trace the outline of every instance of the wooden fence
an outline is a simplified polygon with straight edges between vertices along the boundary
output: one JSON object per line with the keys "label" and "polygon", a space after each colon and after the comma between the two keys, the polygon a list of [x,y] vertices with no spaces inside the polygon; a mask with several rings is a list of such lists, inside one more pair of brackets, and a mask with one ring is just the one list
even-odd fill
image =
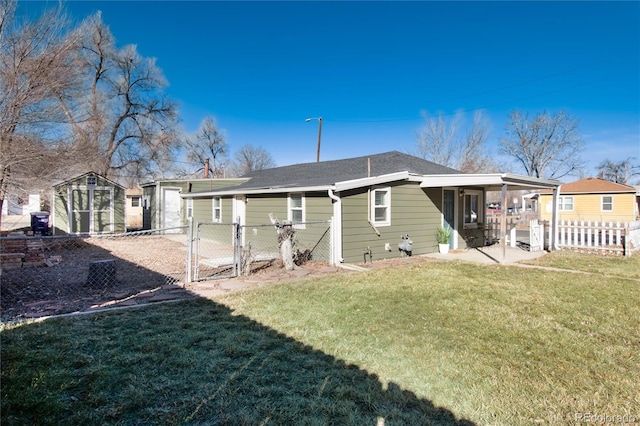
{"label": "wooden fence", "polygon": [[640,221],[625,223],[616,222],[566,221],[559,221],[556,239],[556,248],[561,249],[588,251],[615,254],[629,256],[635,251],[640,250]]}

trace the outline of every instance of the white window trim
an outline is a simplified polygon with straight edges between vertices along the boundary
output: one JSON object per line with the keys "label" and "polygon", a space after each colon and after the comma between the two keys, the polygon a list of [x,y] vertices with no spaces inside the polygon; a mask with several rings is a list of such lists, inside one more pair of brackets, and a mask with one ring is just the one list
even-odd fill
{"label": "white window trim", "polygon": [[[611,195],[604,195],[602,196],[601,197],[601,212],[613,212],[614,208],[614,197]],[[609,197],[611,200],[611,202],[606,204],[610,204],[611,206],[611,208],[607,210],[604,209],[604,203],[605,205],[604,199],[605,197]]]}
{"label": "white window trim", "polygon": [[[559,196],[558,199],[558,211],[574,211],[575,205],[575,200],[573,196],[568,195],[566,196]],[[565,204],[565,199],[569,199],[570,198],[571,200],[571,204],[572,208],[570,209],[566,209],[564,208]]]}
{"label": "white window trim", "polygon": [[[221,223],[222,221],[222,197],[213,197],[212,200],[212,222],[215,223]],[[216,219],[216,210],[220,211],[219,217],[220,218]],[[219,200],[219,207],[216,207],[215,202],[217,200]]]}
{"label": "white window trim", "polygon": [[[370,221],[374,226],[378,227],[391,226],[391,187],[382,187],[378,188],[374,188],[371,190],[369,203],[370,207]],[[380,206],[382,207],[386,207],[387,211],[386,219],[383,221],[377,221],[375,217],[375,210],[376,206],[375,201],[376,199],[375,194],[379,191],[386,191],[388,195],[387,200],[386,206]]]}
{"label": "white window trim", "polygon": [[291,196],[294,195],[301,195],[301,207],[294,207],[296,209],[300,209],[302,213],[301,220],[302,224],[294,224],[295,229],[304,229],[305,227],[304,223],[306,220],[306,199],[305,194],[301,192],[295,193],[289,193],[287,197],[287,209],[288,221],[293,223],[293,218],[292,211],[294,208],[292,205],[292,201]]}
{"label": "white window trim", "polygon": [[186,198],[186,204],[187,218],[192,218],[193,216],[193,200],[192,198],[188,198],[187,200]]}

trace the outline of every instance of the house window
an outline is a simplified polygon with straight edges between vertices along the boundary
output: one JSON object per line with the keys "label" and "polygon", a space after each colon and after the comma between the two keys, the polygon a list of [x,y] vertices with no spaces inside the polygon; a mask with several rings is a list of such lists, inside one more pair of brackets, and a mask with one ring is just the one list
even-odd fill
{"label": "house window", "polygon": [[140,207],[140,197],[136,196],[133,196],[131,199],[131,207]]}
{"label": "house window", "polygon": [[562,196],[558,197],[558,210],[561,211],[573,211],[574,207],[574,205],[573,196]]}
{"label": "house window", "polygon": [[391,205],[390,188],[379,188],[371,191],[371,220],[375,226],[390,226],[391,222],[390,213]]}
{"label": "house window", "polygon": [[602,211],[613,211],[613,197],[611,196],[603,196],[602,199]]}
{"label": "house window", "polygon": [[479,219],[478,215],[480,211],[478,207],[479,207],[480,203],[479,204],[480,197],[479,193],[471,193],[467,190],[464,196],[464,222],[465,226],[477,227]]}
{"label": "house window", "polygon": [[222,208],[222,204],[221,197],[214,197],[212,201],[213,218],[213,222],[220,223],[222,220],[222,214],[221,210]]}
{"label": "house window", "polygon": [[193,217],[193,199],[187,199],[186,201],[187,217],[189,218]]}
{"label": "house window", "polygon": [[86,182],[87,186],[96,186],[97,184],[97,177],[95,176],[87,176],[86,178]]}
{"label": "house window", "polygon": [[304,222],[305,218],[304,204],[304,197],[302,193],[293,193],[288,195],[288,219],[291,223],[296,224]]}

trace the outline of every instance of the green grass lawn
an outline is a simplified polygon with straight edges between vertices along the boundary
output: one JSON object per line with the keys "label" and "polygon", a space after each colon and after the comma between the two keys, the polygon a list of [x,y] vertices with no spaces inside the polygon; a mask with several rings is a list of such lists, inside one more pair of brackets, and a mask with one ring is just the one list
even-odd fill
{"label": "green grass lawn", "polygon": [[610,275],[631,278],[640,279],[640,252],[636,252],[633,256],[627,258],[619,256],[605,256],[564,251],[554,251],[542,257],[524,262],[528,264],[552,267],[563,269],[580,271],[605,275]]}
{"label": "green grass lawn", "polygon": [[420,264],[329,277],[232,294],[218,302],[198,300],[7,327],[2,332],[1,424],[351,424],[355,425],[398,424],[488,424],[511,425],[580,423],[576,415],[634,416],[640,422],[640,283],[635,280],[504,266],[482,266],[465,263],[424,262]]}

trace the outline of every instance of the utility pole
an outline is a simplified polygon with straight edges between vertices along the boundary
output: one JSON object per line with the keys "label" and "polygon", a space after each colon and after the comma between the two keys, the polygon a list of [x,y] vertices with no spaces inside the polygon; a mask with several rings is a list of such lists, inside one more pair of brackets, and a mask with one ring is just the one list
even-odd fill
{"label": "utility pole", "polygon": [[317,160],[315,161],[319,162],[320,160],[320,151],[321,143],[322,125],[323,119],[322,117],[318,117],[316,118],[308,118],[304,121],[309,122],[314,119],[319,121],[318,122],[318,132],[317,153]]}

